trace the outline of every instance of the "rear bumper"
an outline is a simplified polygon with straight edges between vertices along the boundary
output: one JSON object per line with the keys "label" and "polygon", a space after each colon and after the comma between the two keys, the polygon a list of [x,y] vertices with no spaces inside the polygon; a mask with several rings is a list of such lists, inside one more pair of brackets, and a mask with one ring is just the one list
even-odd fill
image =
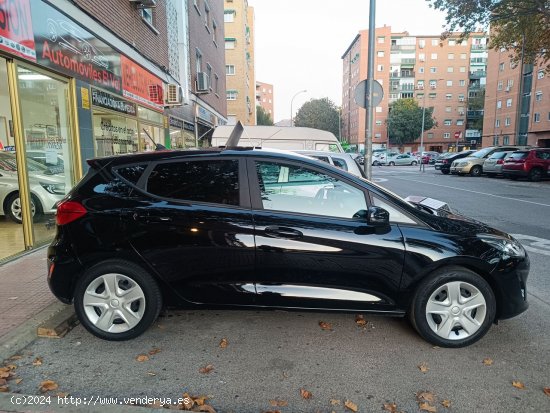
{"label": "rear bumper", "polygon": [[84,268],[81,264],[72,250],[64,245],[63,240],[63,235],[58,235],[50,245],[47,251],[47,271],[48,275],[47,279],[49,288],[56,297],[58,299],[64,303],[68,304],[72,303],[74,290],[77,280],[84,270]]}
{"label": "rear bumper", "polygon": [[521,169],[514,170],[516,169],[504,169],[503,167],[502,173],[505,175],[516,176],[523,177],[527,177],[528,175],[528,173],[522,169],[520,170]]}

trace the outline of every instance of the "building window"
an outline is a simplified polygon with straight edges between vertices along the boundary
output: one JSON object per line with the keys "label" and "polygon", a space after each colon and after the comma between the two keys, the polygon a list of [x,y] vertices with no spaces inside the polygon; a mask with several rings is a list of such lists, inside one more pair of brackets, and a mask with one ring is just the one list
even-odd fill
{"label": "building window", "polygon": [[235,65],[226,65],[226,75],[235,75]]}
{"label": "building window", "polygon": [[[211,65],[207,63],[206,67],[207,69],[207,71],[208,79],[212,79],[212,69]],[[212,89],[212,85],[210,81],[209,88],[211,91]]]}
{"label": "building window", "polygon": [[506,102],[506,106],[508,107],[512,107],[512,98],[508,98]]}
{"label": "building window", "polygon": [[446,94],[446,100],[451,100],[452,98],[452,94]]}
{"label": "building window", "polygon": [[214,76],[215,81],[214,83],[215,87],[214,90],[216,94],[219,94],[219,77],[216,73]]}
{"label": "building window", "polygon": [[466,72],[466,68],[465,66],[461,66],[459,69],[460,73],[464,73]]}
{"label": "building window", "polygon": [[453,73],[454,71],[454,67],[451,66],[447,68],[447,72],[449,73]]}
{"label": "building window", "polygon": [[382,113],[382,107],[378,106],[377,106],[375,111],[377,112],[375,113]]}
{"label": "building window", "polygon": [[419,39],[418,44],[420,49],[423,49],[425,46],[425,39]]}
{"label": "building window", "polygon": [[500,119],[496,119],[495,122],[495,127],[500,127]]}
{"label": "building window", "polygon": [[494,146],[498,146],[499,144],[499,136],[497,135],[496,134],[493,138],[493,144]]}
{"label": "building window", "polygon": [[225,49],[228,50],[235,49],[236,41],[235,39],[225,39]]}
{"label": "building window", "polygon": [[201,51],[197,48],[196,49],[196,72],[198,73],[202,72],[202,55]]}
{"label": "building window", "polygon": [[544,70],[539,70],[537,73],[537,79],[543,79],[545,76]]}
{"label": "building window", "polygon": [[417,83],[417,89],[424,89],[424,80],[418,80]]}
{"label": "building window", "polygon": [[464,120],[462,119],[460,119],[456,121],[456,125],[459,126],[463,126],[464,122]]}
{"label": "building window", "polygon": [[380,120],[376,120],[376,124],[377,126],[381,126],[382,125],[382,121]]}
{"label": "building window", "polygon": [[459,80],[459,86],[465,86],[465,80]]}
{"label": "building window", "polygon": [[508,79],[507,84],[507,90],[511,90],[512,86],[513,88],[514,80],[512,79]]}
{"label": "building window", "polygon": [[385,56],[385,52],[383,51],[377,51],[377,56],[379,57],[383,57]]}
{"label": "building window", "polygon": [[505,120],[505,126],[510,126],[511,124],[511,119],[510,117],[506,117]]}
{"label": "building window", "polygon": [[435,99],[436,97],[436,93],[429,93],[429,98],[431,99]]}
{"label": "building window", "polygon": [[503,82],[501,79],[499,82],[498,80],[497,89],[498,90],[500,91],[503,90]]}
{"label": "building window", "polygon": [[210,8],[207,0],[204,1],[205,20],[205,26],[208,31],[209,31],[210,23]]}
{"label": "building window", "polygon": [[212,29],[213,41],[217,48],[217,24],[215,20],[213,18],[212,23]]}
{"label": "building window", "polygon": [[456,42],[457,41],[453,39],[449,39],[448,44],[450,46],[455,46]]}
{"label": "building window", "polygon": [[433,139],[434,135],[432,132],[430,132],[427,134],[427,138],[429,139]]}
{"label": "building window", "polygon": [[237,100],[237,98],[238,92],[235,90],[227,90],[226,92],[226,96],[227,100]]}
{"label": "building window", "polygon": [[536,91],[535,97],[536,99],[536,101],[542,101],[542,97],[543,95],[542,91]]}
{"label": "building window", "polygon": [[504,135],[503,138],[503,145],[508,145],[510,144],[509,139],[510,138],[509,135]]}
{"label": "building window", "polygon": [[437,68],[435,67],[430,67],[430,73],[435,73],[437,72]]}
{"label": "building window", "polygon": [[235,14],[235,10],[224,10],[224,22],[226,23],[230,23],[234,22]]}
{"label": "building window", "polygon": [[377,65],[377,71],[380,72],[384,70],[384,66],[382,65]]}
{"label": "building window", "polygon": [[437,85],[437,81],[435,80],[430,80],[430,87],[431,89],[435,89]]}
{"label": "building window", "polygon": [[500,72],[504,71],[504,63],[500,63],[499,66],[499,70]]}
{"label": "building window", "polygon": [[452,107],[450,106],[446,106],[445,111],[446,112],[450,113],[452,111]]}
{"label": "building window", "polygon": [[534,113],[534,122],[538,123],[539,121],[540,123],[540,113]]}
{"label": "building window", "polygon": [[448,55],[448,59],[450,60],[454,60],[454,53],[449,53]]}
{"label": "building window", "polygon": [[386,43],[385,42],[385,38],[384,36],[380,36],[377,38],[377,42],[380,44]]}
{"label": "building window", "polygon": [[461,106],[457,108],[458,114],[462,116],[466,113],[465,112],[464,107]]}
{"label": "building window", "polygon": [[445,119],[444,121],[444,125],[447,126],[451,126],[452,124],[452,120],[448,119]]}
{"label": "building window", "polygon": [[424,73],[424,67],[419,67],[419,73]]}
{"label": "building window", "polygon": [[141,10],[140,8],[140,13],[143,20],[150,25],[153,26],[153,9],[151,8],[142,8]]}
{"label": "building window", "polygon": [[437,53],[431,53],[431,59],[433,60],[437,60],[438,56]]}
{"label": "building window", "polygon": [[453,81],[451,80],[447,80],[446,82],[446,86],[448,87],[452,87],[453,85]]}
{"label": "building window", "polygon": [[458,101],[460,102],[464,102],[465,98],[464,94],[459,94],[458,97]]}
{"label": "building window", "polygon": [[444,139],[448,139],[450,138],[450,134],[449,132],[445,132],[444,134],[443,132],[443,137]]}
{"label": "building window", "polygon": [[497,102],[497,109],[501,109],[502,107],[502,102],[503,101],[499,100]]}
{"label": "building window", "polygon": [[434,46],[438,46],[439,44],[439,43],[438,39],[432,39],[431,41],[431,45]]}
{"label": "building window", "polygon": [[419,61],[421,62],[425,62],[425,55],[424,53],[420,53],[419,56]]}
{"label": "building window", "polygon": [[467,57],[466,53],[461,53],[460,55],[460,59],[462,60],[466,60],[467,58]]}

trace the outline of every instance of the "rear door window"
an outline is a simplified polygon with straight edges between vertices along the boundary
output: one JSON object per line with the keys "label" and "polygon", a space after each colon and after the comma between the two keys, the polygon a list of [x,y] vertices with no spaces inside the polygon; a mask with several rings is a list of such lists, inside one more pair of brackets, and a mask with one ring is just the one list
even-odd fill
{"label": "rear door window", "polygon": [[134,165],[124,166],[116,169],[115,172],[120,176],[134,185],[137,184],[139,180],[146,168],[148,164],[140,164],[138,165]]}
{"label": "rear door window", "polygon": [[147,181],[146,191],[154,195],[170,199],[211,203],[231,205],[239,205],[239,165],[238,160],[195,160],[191,161],[180,161],[161,163],[157,164],[151,172]]}

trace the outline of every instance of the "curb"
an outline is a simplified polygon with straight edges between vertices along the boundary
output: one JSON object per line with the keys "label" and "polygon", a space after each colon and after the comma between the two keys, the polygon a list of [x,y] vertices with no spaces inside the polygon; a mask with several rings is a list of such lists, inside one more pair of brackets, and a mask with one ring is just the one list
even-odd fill
{"label": "curb", "polygon": [[[0,361],[4,360],[21,350],[32,342],[37,338],[37,331],[38,327],[53,317],[62,314],[66,315],[71,313],[73,307],[56,301],[45,308],[37,314],[16,328],[0,338]],[[70,320],[61,320],[65,322]]]}

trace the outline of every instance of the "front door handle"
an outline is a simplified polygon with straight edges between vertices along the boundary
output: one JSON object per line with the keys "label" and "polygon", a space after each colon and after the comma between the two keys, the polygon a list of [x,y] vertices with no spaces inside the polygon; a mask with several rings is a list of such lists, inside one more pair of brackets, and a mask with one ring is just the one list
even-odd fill
{"label": "front door handle", "polygon": [[303,237],[303,233],[297,230],[291,229],[293,228],[274,226],[266,227],[264,231],[267,236],[275,238],[279,238],[294,239]]}
{"label": "front door handle", "polygon": [[134,213],[132,218],[136,221],[141,221],[157,223],[162,222],[171,222],[173,218],[166,216],[142,215],[138,214],[139,213]]}

